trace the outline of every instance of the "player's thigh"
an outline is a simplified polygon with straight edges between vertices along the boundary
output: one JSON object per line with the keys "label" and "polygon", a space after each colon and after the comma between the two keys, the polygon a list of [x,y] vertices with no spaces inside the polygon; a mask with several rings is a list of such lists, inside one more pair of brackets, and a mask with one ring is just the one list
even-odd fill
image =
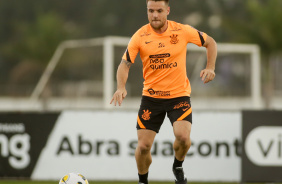
{"label": "player's thigh", "polygon": [[138,141],[138,145],[139,147],[143,147],[143,149],[150,149],[154,141],[154,139],[157,133],[155,131],[146,129],[140,129],[137,131]]}
{"label": "player's thigh", "polygon": [[181,141],[188,141],[190,140],[190,136],[192,124],[189,121],[183,120],[179,121],[177,121],[173,123],[173,128],[174,134],[177,139]]}
{"label": "player's thigh", "polygon": [[186,96],[182,97],[180,97],[173,99],[169,100],[167,104],[167,114],[173,126],[174,133],[176,137],[176,138],[183,139],[185,140],[190,139],[191,126],[192,122],[192,110],[191,106],[190,97]]}

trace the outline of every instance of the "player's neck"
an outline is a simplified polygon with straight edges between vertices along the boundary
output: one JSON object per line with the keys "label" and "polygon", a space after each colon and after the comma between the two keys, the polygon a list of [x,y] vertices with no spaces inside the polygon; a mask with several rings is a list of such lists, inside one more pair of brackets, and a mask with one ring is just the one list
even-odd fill
{"label": "player's neck", "polygon": [[168,21],[166,21],[165,25],[159,29],[155,29],[151,26],[154,31],[158,34],[162,34],[163,33],[167,30],[168,26]]}

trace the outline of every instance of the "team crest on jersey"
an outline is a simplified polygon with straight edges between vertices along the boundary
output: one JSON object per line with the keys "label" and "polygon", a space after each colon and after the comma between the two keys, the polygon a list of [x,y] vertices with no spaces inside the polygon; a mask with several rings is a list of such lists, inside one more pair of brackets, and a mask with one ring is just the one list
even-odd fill
{"label": "team crest on jersey", "polygon": [[145,120],[149,120],[150,118],[150,116],[151,112],[147,109],[148,110],[143,110],[144,114],[143,112],[142,118]]}
{"label": "team crest on jersey", "polygon": [[171,40],[169,41],[173,44],[177,44],[179,41],[178,37],[177,39],[178,35],[176,34],[172,34],[174,35],[170,36]]}

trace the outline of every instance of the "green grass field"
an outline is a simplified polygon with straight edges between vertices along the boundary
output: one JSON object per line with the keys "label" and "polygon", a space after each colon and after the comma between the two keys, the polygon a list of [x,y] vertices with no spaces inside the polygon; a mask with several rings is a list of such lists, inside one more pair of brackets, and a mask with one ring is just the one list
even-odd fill
{"label": "green grass field", "polygon": [[[5,180],[1,181],[0,179],[0,184],[58,184],[58,181],[31,181],[15,180]],[[115,182],[95,181],[89,181],[90,184],[137,184],[137,182]],[[174,182],[150,182],[150,184],[174,184]],[[219,184],[217,183],[188,183],[191,184]],[[236,184],[234,183],[219,183],[222,184]]]}
{"label": "green grass field", "polygon": [[[0,184],[58,184],[58,181],[37,181],[19,180],[0,180]],[[88,183],[93,184],[137,184],[137,182],[116,182],[96,181],[91,181]],[[190,183],[189,181],[189,184],[238,184],[236,183],[221,183],[223,182],[217,183],[198,183],[200,182],[194,183]],[[174,184],[174,182],[150,182],[150,184]],[[260,184],[258,183],[251,183],[254,184]],[[282,184],[281,182],[280,184]]]}
{"label": "green grass field", "polygon": [[[58,181],[30,181],[14,180],[13,181],[7,180],[7,181],[5,180],[1,181],[0,179],[0,184],[58,184]],[[91,181],[88,183],[93,184],[137,184],[137,182],[107,182]],[[174,182],[150,182],[150,184],[174,184]],[[219,184],[217,183],[188,183],[191,184]],[[222,184],[236,184],[234,183],[219,183]]]}

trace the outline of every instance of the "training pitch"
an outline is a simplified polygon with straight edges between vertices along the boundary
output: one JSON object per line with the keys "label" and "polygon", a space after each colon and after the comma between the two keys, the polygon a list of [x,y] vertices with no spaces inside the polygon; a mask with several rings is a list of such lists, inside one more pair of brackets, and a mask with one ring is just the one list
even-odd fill
{"label": "training pitch", "polygon": [[[58,181],[32,181],[24,180],[26,181],[20,180],[0,180],[0,184],[57,184],[60,182]],[[132,182],[125,182],[119,181],[121,182],[116,182],[98,181],[89,181],[89,184],[137,184],[137,182],[136,181]],[[227,183],[219,182],[215,183],[203,182],[204,183],[196,182],[189,182],[189,184],[239,184],[237,183]],[[150,182],[150,184],[174,184],[174,182]],[[258,183],[251,183],[254,184],[260,184]],[[282,184],[282,183],[276,183],[278,184]]]}

